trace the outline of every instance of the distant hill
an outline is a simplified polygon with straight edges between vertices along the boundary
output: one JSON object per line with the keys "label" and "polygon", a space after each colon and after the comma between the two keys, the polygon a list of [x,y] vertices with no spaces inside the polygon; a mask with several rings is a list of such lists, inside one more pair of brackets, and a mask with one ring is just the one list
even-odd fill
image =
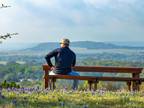
{"label": "distant hill", "polygon": [[[72,47],[79,48],[94,49],[123,49],[121,48],[126,49],[144,49],[144,47],[139,47],[129,46],[125,46],[108,43],[102,42],[85,41],[78,41],[76,42],[71,42],[70,46]],[[34,47],[25,49],[25,50],[38,51],[45,51],[54,49],[60,47],[59,43],[57,42],[48,42],[46,43],[41,43]]]}
{"label": "distant hill", "polygon": [[138,47],[142,47],[143,46],[144,48],[144,42],[142,41],[126,41],[122,42],[116,41],[118,42],[111,41],[110,43],[117,45],[125,46]]}
{"label": "distant hill", "polygon": [[5,42],[4,44],[4,42],[0,44],[0,51],[8,51],[21,50],[29,48],[32,48],[38,45],[40,43],[18,43],[20,42],[16,43],[9,43]]}
{"label": "distant hill", "polygon": [[106,49],[116,48],[120,47],[114,44],[101,42],[85,41],[78,41],[76,42],[72,42],[71,45],[73,47],[77,47],[91,49]]}

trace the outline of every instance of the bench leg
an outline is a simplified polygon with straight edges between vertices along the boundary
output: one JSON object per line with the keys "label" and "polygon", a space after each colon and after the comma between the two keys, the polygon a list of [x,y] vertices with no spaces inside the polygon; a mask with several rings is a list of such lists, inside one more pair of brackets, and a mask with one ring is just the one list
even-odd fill
{"label": "bench leg", "polygon": [[139,91],[140,91],[140,87],[141,81],[136,81],[136,90]]}
{"label": "bench leg", "polygon": [[52,88],[52,79],[50,79],[49,82],[49,87],[51,91]]}
{"label": "bench leg", "polygon": [[[140,88],[139,87],[140,84],[138,83],[141,81],[136,80],[138,81],[133,81],[132,86],[132,90],[135,91],[139,91]],[[138,73],[133,73],[132,76],[134,78],[140,78],[140,74]]]}
{"label": "bench leg", "polygon": [[132,90],[135,91],[139,91],[140,87],[139,86],[139,82],[137,81],[133,81]]}
{"label": "bench leg", "polygon": [[49,85],[47,80],[43,81],[45,82],[45,89],[47,89]]}
{"label": "bench leg", "polygon": [[92,90],[92,81],[88,81],[89,86],[89,90]]}
{"label": "bench leg", "polygon": [[138,91],[140,91],[140,86],[142,83],[140,79],[138,82],[139,87],[138,85]]}
{"label": "bench leg", "polygon": [[56,88],[55,84],[56,80],[54,77],[51,81],[52,85],[52,89],[54,90]]}
{"label": "bench leg", "polygon": [[98,90],[97,89],[97,86],[98,82],[97,79],[94,83],[94,91]]}
{"label": "bench leg", "polygon": [[133,81],[132,86],[132,90],[135,91],[139,91],[140,90],[140,86],[141,82],[139,81]]}
{"label": "bench leg", "polygon": [[130,90],[131,92],[131,81],[128,81],[127,84],[129,92]]}
{"label": "bench leg", "polygon": [[44,78],[44,82],[45,86],[44,84],[46,90],[49,86],[49,79],[48,75],[45,75]]}

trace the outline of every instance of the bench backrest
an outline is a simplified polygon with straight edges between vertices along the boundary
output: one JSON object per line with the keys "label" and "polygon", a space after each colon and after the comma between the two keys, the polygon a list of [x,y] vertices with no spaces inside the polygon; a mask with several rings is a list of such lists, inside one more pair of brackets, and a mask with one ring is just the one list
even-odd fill
{"label": "bench backrest", "polygon": [[[110,67],[106,66],[108,67],[104,66],[76,66],[72,68],[75,69],[73,70],[80,72],[99,72],[114,73],[139,73],[140,74],[142,72],[143,68],[133,67]],[[43,70],[46,71],[50,71],[50,67],[49,66],[45,64],[44,66],[43,64]]]}

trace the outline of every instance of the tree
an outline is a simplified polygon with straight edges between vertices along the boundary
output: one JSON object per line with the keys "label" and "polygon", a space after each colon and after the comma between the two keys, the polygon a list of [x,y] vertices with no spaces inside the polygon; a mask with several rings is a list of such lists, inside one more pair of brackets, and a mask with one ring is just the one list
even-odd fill
{"label": "tree", "polygon": [[[13,38],[10,36],[17,35],[19,34],[17,33],[8,33],[5,35],[0,35],[0,40],[4,39],[2,40],[4,40],[8,38]],[[1,44],[3,42],[1,41],[0,41]]]}
{"label": "tree", "polygon": [[7,5],[2,4],[1,4],[0,8],[5,8],[12,7]]}
{"label": "tree", "polygon": [[[11,38],[11,36],[16,35],[18,35],[18,33],[8,33],[4,35],[0,35],[0,43],[2,43],[2,38],[4,40],[8,38]],[[1,4],[0,9],[5,8],[11,7],[12,6]]]}

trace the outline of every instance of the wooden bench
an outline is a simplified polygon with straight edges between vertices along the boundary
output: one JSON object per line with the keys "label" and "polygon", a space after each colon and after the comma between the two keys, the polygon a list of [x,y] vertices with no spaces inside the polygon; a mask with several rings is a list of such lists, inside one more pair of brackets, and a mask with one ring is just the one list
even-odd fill
{"label": "wooden bench", "polygon": [[96,66],[77,66],[73,67],[73,70],[79,72],[91,72],[108,73],[127,73],[131,74],[131,77],[114,77],[104,76],[100,77],[96,76],[76,76],[62,75],[58,74],[60,75],[49,75],[50,67],[48,65],[44,64],[43,67],[43,71],[45,72],[44,76],[45,88],[51,87],[50,88],[51,90],[51,88],[55,89],[55,85],[56,79],[70,79],[83,80],[87,80],[89,85],[89,89],[92,90],[92,87],[95,91],[97,89],[97,85],[99,81],[122,81],[127,83],[128,89],[130,92],[131,90],[136,91],[136,90],[139,91],[140,89],[140,85],[142,81],[143,83],[144,79],[144,78],[140,78],[140,73],[142,72],[143,68],[129,67],[112,67]]}

